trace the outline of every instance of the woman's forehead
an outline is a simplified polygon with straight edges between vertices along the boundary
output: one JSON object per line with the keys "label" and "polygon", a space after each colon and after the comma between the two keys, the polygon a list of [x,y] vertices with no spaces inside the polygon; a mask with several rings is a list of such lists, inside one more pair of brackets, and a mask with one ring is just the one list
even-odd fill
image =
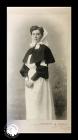
{"label": "woman's forehead", "polygon": [[38,30],[33,30],[32,33],[40,33],[40,30],[36,29]]}

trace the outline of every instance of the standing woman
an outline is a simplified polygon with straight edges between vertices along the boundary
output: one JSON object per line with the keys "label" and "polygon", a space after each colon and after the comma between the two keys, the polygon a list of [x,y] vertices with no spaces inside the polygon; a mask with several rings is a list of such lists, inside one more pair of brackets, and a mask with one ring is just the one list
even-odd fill
{"label": "standing woman", "polygon": [[52,91],[51,90],[49,81],[48,64],[50,63],[54,63],[55,61],[55,60],[51,51],[45,43],[45,38],[46,40],[47,33],[42,27],[36,26],[32,26],[30,29],[31,36],[32,40],[32,42],[29,49],[25,55],[23,61],[23,65],[20,71],[21,74],[24,78],[25,76],[25,92],[26,110],[26,120],[34,119],[35,120],[42,120],[40,119],[46,120],[50,120],[55,119],[55,111],[54,107]]}

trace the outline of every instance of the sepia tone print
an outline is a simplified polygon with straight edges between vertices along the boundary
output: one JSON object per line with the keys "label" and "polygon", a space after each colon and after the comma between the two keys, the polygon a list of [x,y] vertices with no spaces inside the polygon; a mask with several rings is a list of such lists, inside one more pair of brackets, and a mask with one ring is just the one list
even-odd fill
{"label": "sepia tone print", "polygon": [[[20,129],[18,130],[25,132],[36,132],[36,127],[38,128],[38,132],[56,132],[54,133],[60,132],[58,133],[65,132],[71,132],[71,7],[31,7],[21,7],[15,8],[7,7],[7,123],[11,122],[16,124]],[[39,27],[43,27],[43,28],[47,33],[47,40],[46,42],[48,47],[53,55],[54,59],[55,59],[55,63],[50,63],[48,66],[49,80],[51,93],[52,95],[55,114],[55,115],[54,119],[44,119],[46,115],[41,115],[42,113],[37,112],[39,113],[38,117],[39,119],[39,116],[44,116],[42,120],[36,119],[37,120],[30,119],[29,118],[27,122],[26,115],[26,110],[25,81],[25,77],[23,77],[20,73],[20,69],[22,68],[23,64],[23,60],[25,55],[29,49],[32,38],[31,40],[30,28],[36,25]],[[31,107],[32,113],[33,114],[35,114],[35,112]],[[46,111],[45,103],[43,103]],[[25,124],[26,122],[26,127],[22,124]],[[45,86],[44,86],[44,90],[47,87]],[[37,90],[40,87],[38,86]],[[46,103],[49,104],[49,101]],[[44,128],[43,130],[41,129]]]}

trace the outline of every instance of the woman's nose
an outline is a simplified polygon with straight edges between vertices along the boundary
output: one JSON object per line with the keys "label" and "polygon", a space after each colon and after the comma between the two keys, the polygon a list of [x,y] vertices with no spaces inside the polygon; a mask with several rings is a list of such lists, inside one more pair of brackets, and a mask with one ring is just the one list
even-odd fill
{"label": "woman's nose", "polygon": [[36,38],[37,36],[35,33],[34,37]]}
{"label": "woman's nose", "polygon": [[34,36],[34,38],[37,38],[37,36]]}

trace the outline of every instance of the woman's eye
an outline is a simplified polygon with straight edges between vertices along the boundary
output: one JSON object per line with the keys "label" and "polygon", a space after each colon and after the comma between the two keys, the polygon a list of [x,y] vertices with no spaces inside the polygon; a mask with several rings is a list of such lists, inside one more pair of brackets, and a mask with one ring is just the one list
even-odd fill
{"label": "woman's eye", "polygon": [[41,34],[36,34],[39,35]]}

